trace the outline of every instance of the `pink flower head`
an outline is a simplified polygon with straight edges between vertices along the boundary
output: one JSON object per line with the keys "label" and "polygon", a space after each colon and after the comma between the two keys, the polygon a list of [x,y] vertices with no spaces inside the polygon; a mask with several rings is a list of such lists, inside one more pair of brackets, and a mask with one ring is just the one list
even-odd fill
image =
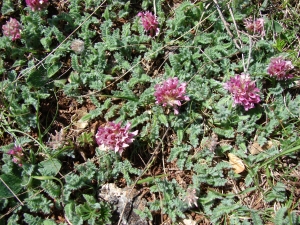
{"label": "pink flower head", "polygon": [[12,41],[14,41],[21,38],[21,30],[22,26],[21,25],[16,19],[12,18],[10,18],[10,19],[6,24],[2,26],[3,34],[8,37],[11,37]]}
{"label": "pink flower head", "polygon": [[113,149],[121,155],[124,150],[124,148],[128,147],[130,143],[132,143],[134,139],[134,135],[135,137],[139,131],[137,130],[133,132],[129,132],[129,130],[131,125],[129,122],[125,127],[121,127],[121,123],[108,122],[108,124],[107,125],[103,127],[99,127],[95,137],[96,141],[99,146],[103,145],[103,146],[112,150]]}
{"label": "pink flower head", "polygon": [[268,67],[267,71],[270,75],[271,76],[275,77],[278,80],[288,79],[293,78],[293,75],[288,73],[290,72],[289,71],[294,68],[291,61],[285,61],[280,55],[279,57],[273,58],[271,58],[270,63]]}
{"label": "pink flower head", "polygon": [[30,7],[32,11],[39,11],[45,9],[48,5],[48,0],[26,0],[27,7],[28,6]]}
{"label": "pink flower head", "polygon": [[178,114],[178,106],[181,106],[181,101],[186,100],[184,101],[188,101],[190,100],[188,96],[185,96],[186,88],[186,83],[182,83],[178,86],[179,82],[177,77],[173,78],[170,78],[166,80],[163,84],[159,84],[155,85],[155,90],[156,88],[154,95],[156,98],[156,104],[161,104],[165,107],[166,106],[170,106],[174,108],[174,114]]}
{"label": "pink flower head", "polygon": [[7,154],[12,155],[13,157],[12,161],[20,166],[22,166],[23,156],[24,158],[23,149],[22,150],[21,146],[19,146],[15,145],[13,149],[9,150]]}
{"label": "pink flower head", "polygon": [[255,83],[256,82],[251,80],[249,75],[247,74],[241,74],[231,78],[228,82],[224,84],[224,88],[230,92],[233,96],[234,100],[234,105],[239,104],[243,105],[245,110],[247,111],[252,108],[254,108],[254,104],[260,102],[260,98],[259,94],[260,90],[256,87]]}
{"label": "pink flower head", "polygon": [[245,27],[250,33],[254,34],[258,34],[263,36],[265,35],[264,26],[264,19],[262,18],[256,19],[258,20],[254,20],[251,18],[247,18],[249,19],[245,19],[244,22]]}
{"label": "pink flower head", "polygon": [[150,12],[148,11],[146,12],[139,12],[137,16],[141,17],[142,24],[145,30],[150,33],[150,36],[157,36],[159,34],[159,30],[158,26],[159,24],[157,20],[157,17]]}

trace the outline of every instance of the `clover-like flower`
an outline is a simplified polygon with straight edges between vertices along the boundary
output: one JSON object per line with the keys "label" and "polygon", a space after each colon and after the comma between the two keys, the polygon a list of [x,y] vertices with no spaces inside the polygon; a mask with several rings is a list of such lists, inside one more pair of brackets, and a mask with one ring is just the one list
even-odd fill
{"label": "clover-like flower", "polygon": [[121,127],[121,123],[108,122],[108,124],[107,125],[103,127],[99,127],[95,137],[98,145],[108,149],[113,150],[121,155],[125,148],[129,146],[129,144],[133,142],[134,140],[134,136],[136,136],[138,132],[138,130],[137,130],[133,132],[129,132],[129,131],[131,124],[130,125],[129,121],[125,127]]}
{"label": "clover-like flower", "polygon": [[46,8],[47,8],[48,4],[48,0],[26,0],[27,7],[28,6],[30,7],[32,11],[40,11]]}
{"label": "clover-like flower", "polygon": [[141,17],[142,24],[144,28],[148,33],[149,31],[150,36],[157,36],[159,34],[159,30],[158,26],[159,24],[156,16],[151,13],[152,12],[146,11],[148,12],[140,12],[139,11],[138,16]]}
{"label": "clover-like flower", "polygon": [[245,19],[244,22],[245,27],[248,31],[249,32],[253,34],[258,34],[263,36],[265,35],[264,26],[264,20],[265,19],[261,18],[254,20],[251,18],[247,18],[249,19]]}
{"label": "clover-like flower", "polygon": [[163,107],[169,106],[173,107],[174,111],[174,115],[179,113],[178,108],[178,106],[181,106],[181,101],[188,101],[190,100],[188,96],[185,96],[186,90],[186,83],[181,83],[179,86],[179,82],[177,77],[173,77],[175,78],[170,78],[166,80],[163,84],[159,84],[155,85],[155,91],[154,95],[156,98],[156,104],[162,104]]}
{"label": "clover-like flower", "polygon": [[20,166],[22,166],[22,162],[24,157],[23,150],[21,147],[22,146],[19,146],[15,145],[13,149],[12,147],[11,151],[10,149],[7,154],[12,155],[13,157],[12,161]]}
{"label": "clover-like flower", "polygon": [[3,34],[8,37],[11,37],[12,41],[14,41],[21,38],[21,29],[22,27],[20,23],[14,18],[10,18],[10,19],[6,24],[2,26]]}
{"label": "clover-like flower", "polygon": [[84,50],[85,48],[84,43],[83,41],[79,39],[76,39],[72,41],[71,46],[70,46],[73,51],[77,54],[81,54]]}
{"label": "clover-like flower", "polygon": [[198,207],[197,202],[198,197],[196,195],[196,189],[188,188],[186,193],[186,197],[184,199],[185,203],[186,201],[191,208],[192,206],[193,203],[196,207]]}
{"label": "clover-like flower", "polygon": [[280,57],[272,58],[271,57],[270,63],[268,67],[267,71],[270,76],[274,77],[278,80],[286,80],[294,77],[293,76],[293,75],[289,73],[294,67],[291,61],[287,61],[282,58],[284,57],[278,56]]}
{"label": "clover-like flower", "polygon": [[246,111],[247,111],[252,108],[254,108],[254,104],[260,102],[260,98],[259,94],[260,90],[256,87],[255,83],[256,82],[251,80],[250,76],[247,74],[241,74],[231,78],[228,82],[224,84],[224,88],[229,91],[232,95],[234,99],[234,105],[239,104],[243,106]]}

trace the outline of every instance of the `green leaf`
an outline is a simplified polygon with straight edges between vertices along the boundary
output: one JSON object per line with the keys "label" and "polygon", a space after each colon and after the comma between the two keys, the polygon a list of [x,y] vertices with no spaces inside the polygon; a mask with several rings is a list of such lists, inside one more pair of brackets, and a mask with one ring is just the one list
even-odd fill
{"label": "green leaf", "polygon": [[57,174],[61,168],[61,166],[62,166],[60,161],[56,159],[48,159],[50,160],[43,161],[39,163],[39,169],[38,169],[40,173],[44,176],[53,176],[57,175]]}
{"label": "green leaf", "polygon": [[61,193],[61,187],[51,180],[46,180],[41,183],[41,187],[44,188],[45,192],[51,197],[54,199],[59,198]]}
{"label": "green leaf", "polygon": [[[23,200],[26,202],[26,207],[32,212],[42,212],[45,214],[50,214],[51,210],[51,209],[53,206],[53,202],[40,193],[34,193],[30,191],[29,190],[28,197]],[[29,224],[31,224],[30,222]]]}
{"label": "green leaf", "polygon": [[169,126],[168,123],[167,117],[163,114],[160,114],[158,117],[159,121],[167,127]]}
{"label": "green leaf", "polygon": [[272,26],[273,24],[273,31],[277,33],[280,33],[283,29],[281,25],[276,21],[274,19]]}
{"label": "green leaf", "polygon": [[83,223],[83,219],[77,215],[76,214],[75,209],[75,205],[74,203],[70,203],[68,204],[64,207],[65,213],[65,215],[70,222],[74,225],[82,225]]}
{"label": "green leaf", "polygon": [[47,70],[47,74],[48,78],[49,78],[56,74],[60,69],[62,65],[61,63],[56,63],[58,64],[54,64],[50,66]]}
{"label": "green leaf", "polygon": [[55,225],[58,223],[55,223],[55,221],[48,219],[43,221],[43,225]]}
{"label": "green leaf", "polygon": [[66,84],[67,80],[68,79],[62,79],[58,80],[55,80],[54,83],[55,86],[61,88]]}
{"label": "green leaf", "polygon": [[82,72],[82,67],[83,66],[79,65],[78,60],[78,56],[74,54],[73,53],[71,60],[71,64],[73,69],[78,72]]}
{"label": "green leaf", "polygon": [[2,15],[6,15],[11,13],[14,12],[14,6],[12,1],[8,0],[4,0],[3,3],[1,10]]}
{"label": "green leaf", "polygon": [[40,40],[40,41],[44,48],[48,51],[50,51],[50,46],[52,42],[52,38],[50,37],[45,37]]}
{"label": "green leaf", "polygon": [[13,65],[12,67],[16,67],[24,65],[27,61],[25,60],[16,60]]}
{"label": "green leaf", "polygon": [[46,71],[43,69],[39,68],[38,70],[35,70],[31,73],[30,74],[27,80],[27,82],[30,86],[35,87],[41,87],[45,86],[48,81],[48,79],[46,75]]}
{"label": "green leaf", "polygon": [[142,179],[137,182],[137,184],[150,183],[154,181],[154,179],[159,178],[163,178],[169,176],[166,174],[160,174],[162,175],[153,176]]}
{"label": "green leaf", "polygon": [[184,134],[184,131],[180,129],[181,130],[177,130],[177,143],[180,144],[182,142]]}
{"label": "green leaf", "polygon": [[21,184],[22,180],[19,178],[13,175],[8,174],[4,174],[0,176],[0,198],[7,198],[14,197],[14,194],[17,194],[22,188]]}
{"label": "green leaf", "polygon": [[17,223],[19,219],[19,218],[18,214],[12,214],[7,221],[7,223],[5,224],[10,225],[15,225],[19,223]]}
{"label": "green leaf", "polygon": [[24,222],[31,225],[41,225],[43,224],[42,220],[43,222],[43,219],[35,215],[35,216],[30,215],[32,214],[24,213]]}
{"label": "green leaf", "polygon": [[106,7],[106,8],[102,16],[106,19],[104,20],[109,20],[109,16],[110,18],[109,13],[109,7]]}
{"label": "green leaf", "polygon": [[43,181],[50,180],[55,180],[59,182],[62,188],[63,188],[63,184],[62,184],[61,180],[53,176],[31,176],[31,178]]}
{"label": "green leaf", "polygon": [[286,213],[287,209],[286,207],[283,207],[279,209],[276,213],[274,220],[275,225],[282,225],[286,224],[284,222],[284,217]]}
{"label": "green leaf", "polygon": [[263,222],[259,215],[256,211],[251,211],[251,213],[253,224],[258,225],[263,225]]}

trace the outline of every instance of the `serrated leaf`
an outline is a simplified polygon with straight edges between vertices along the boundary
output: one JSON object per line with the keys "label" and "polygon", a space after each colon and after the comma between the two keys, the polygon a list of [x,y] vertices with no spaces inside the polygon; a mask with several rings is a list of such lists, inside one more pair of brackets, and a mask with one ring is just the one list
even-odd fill
{"label": "serrated leaf", "polygon": [[77,215],[76,214],[75,209],[75,205],[74,203],[70,203],[68,204],[64,207],[65,213],[65,215],[70,222],[74,225],[82,225],[83,223],[83,219]]}
{"label": "serrated leaf", "polygon": [[251,211],[251,215],[253,223],[253,224],[258,225],[263,225],[263,222],[258,213],[254,211]]}
{"label": "serrated leaf", "polygon": [[177,130],[177,143],[180,144],[181,143],[183,139],[184,131],[182,130]]}
{"label": "serrated leaf", "polygon": [[22,180],[19,178],[13,175],[9,174],[4,174],[0,176],[1,180],[0,181],[0,198],[7,198],[14,197],[14,194],[17,194],[22,188],[21,184]]}
{"label": "serrated leaf", "polygon": [[285,207],[280,208],[277,212],[276,212],[274,220],[275,225],[282,225],[286,224],[284,222],[284,217],[287,210],[287,208]]}
{"label": "serrated leaf", "polygon": [[39,163],[39,167],[41,167],[38,169],[40,173],[44,176],[53,176],[57,175],[57,174],[61,168],[61,166],[62,166],[60,161],[56,159],[48,159],[50,160],[43,161]]}
{"label": "serrated leaf", "polygon": [[48,51],[50,51],[50,46],[52,42],[52,38],[49,37],[45,37],[40,40],[40,41],[44,48]]}
{"label": "serrated leaf", "polygon": [[43,219],[38,216],[35,215],[34,217],[33,215],[26,213],[24,213],[24,222],[31,225],[42,225],[42,223]]}
{"label": "serrated leaf", "polygon": [[12,14],[10,13],[14,12],[14,6],[12,1],[8,0],[4,0],[3,3],[1,10],[1,14],[3,15]]}
{"label": "serrated leaf", "polygon": [[164,114],[160,114],[158,117],[159,121],[167,127],[169,126],[168,123],[167,118]]}

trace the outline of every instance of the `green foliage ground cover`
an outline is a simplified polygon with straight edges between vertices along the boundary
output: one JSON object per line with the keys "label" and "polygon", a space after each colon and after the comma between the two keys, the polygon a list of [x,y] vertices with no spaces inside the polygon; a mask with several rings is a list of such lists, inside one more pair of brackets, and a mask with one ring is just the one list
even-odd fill
{"label": "green foliage ground cover", "polygon": [[[183,218],[191,218],[199,224],[300,224],[300,210],[299,119],[300,115],[299,78],[299,3],[292,1],[279,2],[275,1],[254,2],[250,1],[184,1],[177,3],[162,0],[150,1],[53,1],[46,10],[32,12],[23,1],[3,1],[1,7],[1,26],[13,15],[22,23],[21,39],[13,42],[3,34],[0,38],[0,118],[1,153],[0,198],[0,224],[118,224],[118,219],[113,218],[114,206],[98,197],[99,191],[104,184],[111,183],[146,190],[145,196],[148,201],[145,209],[136,213],[158,225],[169,220],[169,224],[179,224]],[[110,121],[131,123],[131,129],[140,131],[134,141],[121,156],[113,151],[103,151],[96,143],[94,138],[97,128]],[[223,86],[230,78],[242,73],[249,73],[260,90],[260,102],[247,112],[241,105],[233,106],[233,98]],[[182,103],[178,114],[155,103],[155,85],[173,77],[187,83],[186,93],[190,100]],[[282,56],[294,63],[293,78],[288,80],[278,80],[268,75],[267,70],[271,57]],[[152,37],[146,33],[137,14],[141,11],[151,11],[157,15],[160,29],[158,36]],[[245,28],[243,20],[250,17],[265,19],[264,36],[250,34]],[[22,166],[15,164],[8,153],[15,145],[23,148]],[[239,158],[246,169],[241,173],[235,173],[228,157],[229,152]],[[83,40],[85,50],[76,53],[69,47],[75,39]],[[256,154],[251,154],[251,149],[255,147],[263,149]]]}

